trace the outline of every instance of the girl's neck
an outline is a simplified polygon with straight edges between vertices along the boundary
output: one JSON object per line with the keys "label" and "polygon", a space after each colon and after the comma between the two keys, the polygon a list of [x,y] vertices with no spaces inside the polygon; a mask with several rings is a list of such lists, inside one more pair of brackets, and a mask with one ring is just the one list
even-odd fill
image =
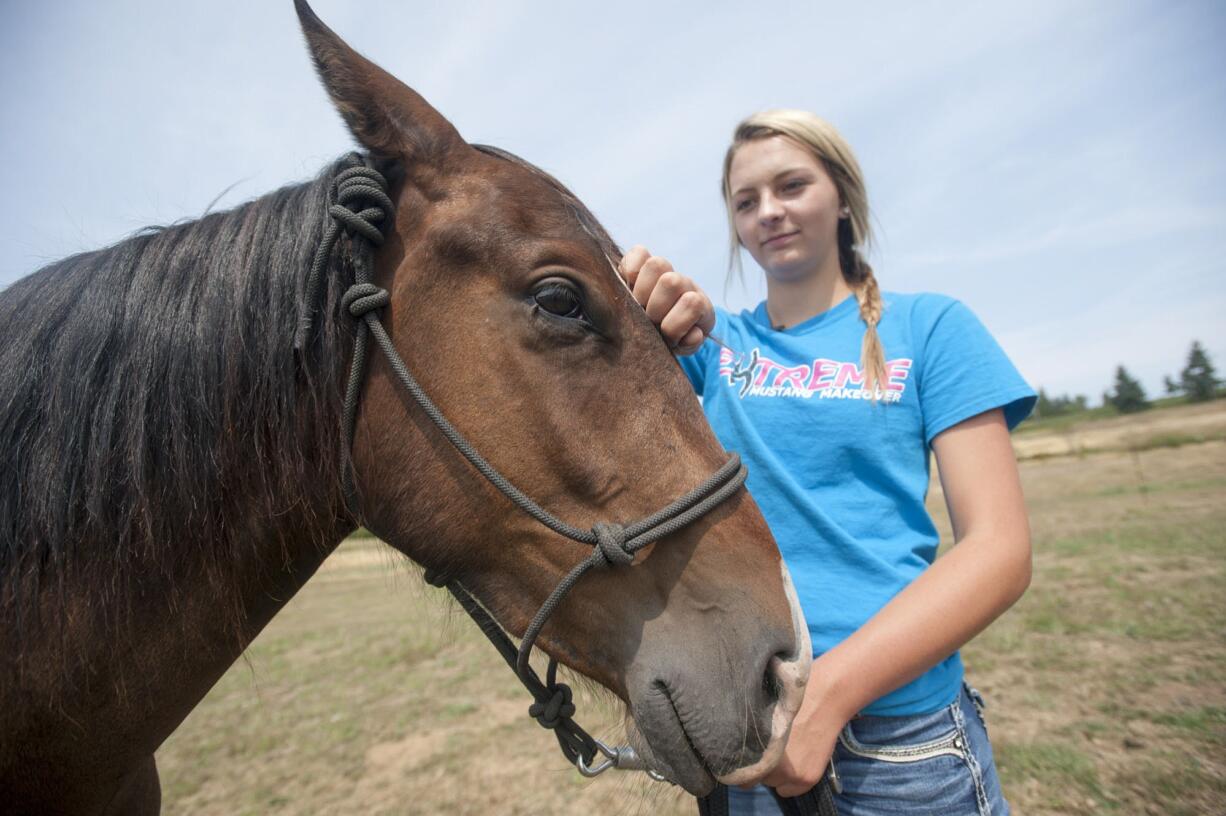
{"label": "girl's neck", "polygon": [[772,325],[777,328],[789,328],[827,311],[854,294],[844,278],[836,262],[831,269],[824,269],[813,275],[791,281],[779,281],[767,275],[767,312]]}

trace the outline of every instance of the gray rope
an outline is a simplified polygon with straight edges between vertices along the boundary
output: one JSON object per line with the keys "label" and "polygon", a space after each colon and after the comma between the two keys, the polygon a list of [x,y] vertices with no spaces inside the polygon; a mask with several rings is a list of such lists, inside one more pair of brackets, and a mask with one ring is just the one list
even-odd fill
{"label": "gray rope", "polygon": [[521,674],[527,670],[531,648],[548,618],[585,572],[593,568],[614,565],[628,565],[637,551],[658,540],[678,531],[711,510],[739,489],[748,474],[737,455],[733,454],[725,465],[704,483],[652,516],[627,528],[612,524],[598,524],[593,529],[593,535],[597,537],[597,548],[585,559],[573,567],[547,598],[530,623],[521,642],[516,669]]}
{"label": "gray rope", "polygon": [[[367,166],[361,156],[352,152],[343,160],[347,167],[333,180],[328,211],[333,218],[327,222],[324,236],[315,254],[305,288],[303,309],[295,336],[294,348],[300,351],[305,348],[313,323],[314,312],[325,269],[342,229],[362,236],[376,246],[382,245],[383,236],[378,226],[394,209],[394,204],[388,196],[386,179],[374,169]],[[357,273],[365,272],[364,279],[357,282],[369,282],[369,270],[365,268],[366,253],[355,253]],[[350,203],[366,204],[360,209],[351,208]]]}
{"label": "gray rope", "polygon": [[[557,662],[551,658],[544,684],[529,664],[530,652],[546,621],[577,582],[590,568],[631,565],[636,551],[687,526],[719,505],[742,487],[748,473],[736,454],[701,484],[648,517],[626,526],[602,522],[585,531],[558,519],[517,488],[480,455],[439,410],[407,368],[375,312],[390,302],[388,292],[373,284],[369,252],[354,252],[354,283],[342,297],[341,306],[356,322],[354,346],[342,410],[343,457],[343,486],[349,510],[357,517],[358,513],[351,455],[357,414],[370,337],[383,352],[396,377],[435,426],[466,460],[513,504],[552,531],[593,548],[589,556],[574,566],[553,590],[532,619],[517,650],[495,620],[457,581],[444,584],[476,621],[535,698],[529,713],[544,727],[553,729],[569,762],[581,756],[590,763],[597,749],[591,737],[571,719],[574,709],[570,687],[556,681]],[[306,285],[305,304],[295,339],[295,349],[305,349],[313,325],[314,303],[318,299],[324,271],[342,229],[379,245],[384,240],[378,225],[390,219],[393,205],[387,194],[387,180],[355,153],[346,158],[347,167],[336,177],[329,212],[333,218],[316,253]],[[427,575],[427,580],[437,585],[440,577]]]}

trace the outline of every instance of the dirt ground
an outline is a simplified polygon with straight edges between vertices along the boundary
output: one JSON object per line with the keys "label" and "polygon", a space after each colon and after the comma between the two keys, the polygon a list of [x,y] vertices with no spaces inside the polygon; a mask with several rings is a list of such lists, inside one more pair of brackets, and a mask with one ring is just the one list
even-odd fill
{"label": "dirt ground", "polygon": [[[1018,814],[1226,814],[1226,446],[1215,429],[1226,428],[1226,404],[1173,409],[1052,434],[1023,434],[1017,439],[1035,546],[1035,581],[1024,599],[964,650],[969,679],[988,698],[988,720],[1007,797]],[[346,542],[158,752],[167,814],[575,814],[691,814],[694,805],[668,786],[629,774],[587,781],[565,765],[550,736],[527,718],[528,697],[471,623],[399,556],[374,540]],[[616,739],[621,710],[605,696],[580,690],[580,719],[596,732]],[[929,505],[949,536],[939,485],[934,485]]]}

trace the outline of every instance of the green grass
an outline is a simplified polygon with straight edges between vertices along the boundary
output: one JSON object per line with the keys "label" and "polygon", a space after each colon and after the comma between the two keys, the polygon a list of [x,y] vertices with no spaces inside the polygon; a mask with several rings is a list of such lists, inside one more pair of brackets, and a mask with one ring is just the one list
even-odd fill
{"label": "green grass", "polygon": [[1016,432],[1020,434],[1028,434],[1042,432],[1060,432],[1069,430],[1083,423],[1090,421],[1115,417],[1120,415],[1119,411],[1112,406],[1107,405],[1080,411],[1075,411],[1051,417],[1031,417],[1027,419],[1018,427]]}
{"label": "green grass", "polygon": [[1204,706],[1190,710],[1152,715],[1153,722],[1190,732],[1198,736],[1203,736],[1221,745],[1226,735],[1226,708],[1215,706]]}
{"label": "green grass", "polygon": [[1202,433],[1187,433],[1175,432],[1156,434],[1145,439],[1135,446],[1130,445],[1128,450],[1149,450],[1157,448],[1178,448],[1183,446],[1200,444],[1211,441],[1220,441],[1226,438],[1226,432],[1218,431],[1211,431]]}
{"label": "green grass", "polygon": [[1063,808],[1071,806],[1074,812],[1079,812],[1091,802],[1099,807],[1117,804],[1104,792],[1094,763],[1086,753],[1063,743],[1044,741],[1017,743],[1001,740],[996,746],[996,761],[1002,784],[1006,788],[1029,779],[1041,780],[1045,805]]}
{"label": "green grass", "polygon": [[1226,737],[1226,707],[1195,705],[1175,710],[1155,710],[1151,708],[1130,706],[1109,701],[1099,705],[1100,712],[1118,722],[1143,721],[1161,727],[1173,735],[1191,739],[1203,739],[1215,744],[1222,744]]}
{"label": "green grass", "polygon": [[[1037,433],[1057,433],[1068,432],[1088,422],[1123,416],[1113,405],[1101,405],[1081,411],[1074,411],[1050,417],[1029,416],[1017,429],[1016,433],[1027,435]],[[1143,416],[1148,413],[1185,406],[1201,404],[1192,402],[1185,397],[1176,395],[1163,397],[1151,400],[1150,407],[1132,416]],[[1222,390],[1218,398],[1226,397],[1226,390]],[[1184,444],[1194,443],[1190,441]]]}

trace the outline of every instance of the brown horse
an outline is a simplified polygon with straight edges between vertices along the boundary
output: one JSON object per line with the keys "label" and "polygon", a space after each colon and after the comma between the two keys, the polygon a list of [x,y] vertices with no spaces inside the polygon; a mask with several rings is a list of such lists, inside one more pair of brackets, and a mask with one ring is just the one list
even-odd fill
{"label": "brown horse", "polygon": [[[558,580],[588,552],[519,512],[464,461],[400,389],[383,357],[368,364],[350,461],[340,431],[345,374],[355,337],[338,304],[367,246],[351,236],[331,256],[319,304],[307,302],[308,269],[327,222],[328,193],[339,162],[313,181],[282,189],[235,209],[135,236],[109,248],[60,261],[0,292],[0,801],[6,813],[155,813],[161,800],[153,753],[359,521],[428,570],[461,584],[517,636]],[[350,49],[299,0],[298,13],[321,78],[351,131],[390,182],[395,213],[373,258],[375,282],[392,295],[381,315],[396,348],[445,415],[490,462],[554,514],[576,525],[641,518],[708,478],[727,459],[665,344],[609,266],[617,247],[573,195],[545,173],[501,152],[473,147],[416,93]],[[779,556],[758,509],[742,490],[709,515],[639,552],[631,565],[588,572],[550,617],[537,642],[545,651],[625,700],[632,742],[649,763],[695,793],[757,777],[777,761],[808,672],[808,638]],[[314,309],[315,323],[301,350],[294,350],[299,316]],[[349,510],[341,473],[353,468],[357,512]]]}

